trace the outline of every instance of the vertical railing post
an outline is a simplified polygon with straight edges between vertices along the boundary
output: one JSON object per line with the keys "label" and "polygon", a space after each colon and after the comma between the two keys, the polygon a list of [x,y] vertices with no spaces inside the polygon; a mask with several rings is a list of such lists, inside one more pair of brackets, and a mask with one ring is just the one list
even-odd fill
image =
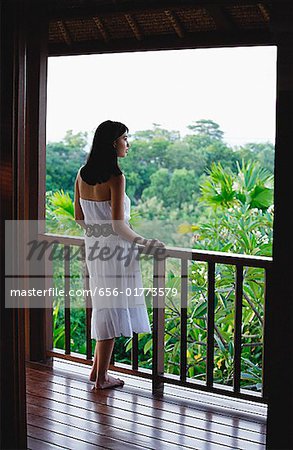
{"label": "vertical railing post", "polygon": [[215,262],[208,262],[208,300],[207,323],[207,353],[206,376],[206,383],[208,387],[213,387],[214,356],[214,334],[215,312]]}
{"label": "vertical railing post", "polygon": [[[164,374],[164,349],[165,315],[165,259],[159,260],[154,254],[153,264],[154,262],[153,271],[153,283],[156,293],[153,298],[153,357],[152,380],[152,388],[153,394],[162,395],[164,388],[164,384],[161,378]],[[163,295],[159,295],[159,291],[160,287],[163,291]]]}
{"label": "vertical railing post", "polygon": [[[86,358],[89,360],[93,359],[92,358],[92,350],[91,329],[91,315],[92,311],[91,304],[91,297],[89,293],[89,275],[87,265],[85,259],[83,259],[84,267],[84,288],[86,291],[85,297],[86,319]],[[83,245],[82,250],[83,257],[85,257],[85,249]]]}
{"label": "vertical railing post", "polygon": [[138,334],[134,332],[133,334],[132,341],[132,349],[131,354],[132,366],[132,370],[138,370]]}
{"label": "vertical railing post", "polygon": [[[45,321],[45,338],[46,352],[53,350],[53,338],[54,334],[53,325],[53,316],[54,296],[47,296],[45,300],[46,300]],[[46,258],[45,265],[45,288],[48,293],[50,288],[53,288],[54,284],[53,275],[53,263],[50,258]],[[48,363],[53,361],[53,357],[47,357],[46,362]]]}
{"label": "vertical railing post", "polygon": [[64,292],[64,306],[65,328],[65,354],[70,354],[70,341],[71,337],[70,322],[70,297],[69,293],[70,289],[70,245],[64,245],[64,279],[65,277],[64,283],[65,287]]}
{"label": "vertical railing post", "polygon": [[181,259],[181,310],[180,308],[181,314],[181,321],[180,325],[181,329],[180,336],[181,336],[180,347],[180,379],[182,382],[186,382],[187,370],[187,317],[188,295],[188,259]]}
{"label": "vertical railing post", "polygon": [[236,282],[235,301],[234,324],[234,364],[233,385],[233,389],[235,393],[240,393],[241,364],[241,344],[242,314],[242,308],[243,286],[243,267],[237,264],[236,269]]}
{"label": "vertical railing post", "polygon": [[266,313],[268,308],[269,297],[268,295],[269,291],[269,287],[272,281],[272,269],[268,267],[265,271],[265,275],[264,298],[264,306],[263,337],[263,342],[262,365],[262,395],[265,401],[269,400],[268,399],[267,381],[268,377],[268,365],[267,360],[269,356],[268,353],[268,341],[269,337],[268,333],[266,317]]}

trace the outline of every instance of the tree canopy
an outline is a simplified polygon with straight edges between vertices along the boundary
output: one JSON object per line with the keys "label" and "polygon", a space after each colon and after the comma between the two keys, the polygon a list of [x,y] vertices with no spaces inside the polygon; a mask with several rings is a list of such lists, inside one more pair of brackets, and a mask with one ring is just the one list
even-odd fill
{"label": "tree canopy", "polygon": [[[244,175],[239,168],[245,169],[245,180],[250,182],[253,188],[242,185],[242,191],[237,193],[238,201],[244,196],[249,197],[254,206],[259,207],[266,200],[267,204],[272,203],[272,178],[274,167],[274,146],[270,143],[250,143],[237,147],[228,146],[224,140],[224,134],[219,125],[212,120],[202,119],[188,125],[189,133],[181,138],[179,131],[163,129],[159,124],[153,124],[152,129],[137,131],[130,136],[130,149],[126,158],[119,160],[119,164],[126,177],[126,190],[131,199],[133,210],[137,210],[143,219],[154,219],[154,211],[150,211],[152,204],[160,205],[158,217],[170,217],[195,222],[207,214],[205,205],[198,201],[202,193],[200,187],[207,177],[212,181],[211,172],[218,177],[213,186],[206,185],[204,195],[216,196],[215,191],[223,189],[217,196],[219,202],[224,201],[229,205],[229,194],[233,202],[235,199],[235,177]],[[74,182],[78,168],[85,163],[89,146],[87,133],[82,132],[75,134],[70,129],[61,142],[49,142],[47,148],[47,170],[46,179],[47,191],[55,192],[62,189],[73,198]],[[255,178],[257,170],[266,180],[263,185],[255,185]],[[258,169],[251,165],[258,162]],[[269,181],[270,186],[265,185]]]}

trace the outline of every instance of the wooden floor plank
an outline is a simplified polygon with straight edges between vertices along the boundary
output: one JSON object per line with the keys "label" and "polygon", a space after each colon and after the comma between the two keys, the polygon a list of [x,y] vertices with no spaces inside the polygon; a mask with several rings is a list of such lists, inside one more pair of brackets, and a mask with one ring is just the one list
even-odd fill
{"label": "wooden floor plank", "polygon": [[184,423],[178,420],[178,415],[169,413],[162,416],[142,408],[134,406],[131,410],[119,408],[112,408],[106,405],[100,404],[92,411],[84,407],[84,403],[80,403],[78,407],[69,405],[65,398],[63,402],[59,396],[58,401],[29,394],[27,398],[28,403],[43,406],[49,409],[62,412],[66,406],[67,413],[79,417],[82,410],[89,420],[96,422],[98,420],[96,414],[103,414],[115,418],[122,418],[129,421],[134,421],[137,425],[141,424],[150,427],[155,427],[167,431],[171,431],[176,433],[180,433],[184,432],[185,435],[192,437],[196,433],[197,429],[203,430],[208,429],[210,433],[216,433],[227,437],[227,444],[231,437],[236,438],[241,442],[248,445],[252,442],[258,442],[264,444],[265,440],[265,435],[254,433],[244,430],[232,429],[228,426],[223,426],[213,422],[207,416],[207,420],[199,420],[195,417],[187,416],[184,419]]}
{"label": "wooden floor plank", "polygon": [[[45,427],[41,426],[41,427],[28,423],[27,427],[28,433],[28,437],[32,437],[39,440],[43,443],[43,442],[47,442],[51,443],[61,449],[64,447],[73,450],[94,450],[98,448],[106,449],[107,447],[96,444],[95,445],[85,442],[79,440],[71,437],[66,434],[57,432],[51,429],[53,427],[46,427],[46,423],[42,422],[42,418],[40,418],[39,423],[42,423]],[[37,419],[34,420],[37,421]]]}
{"label": "wooden floor plank", "polygon": [[[262,418],[254,417],[251,421],[251,415],[248,415],[248,420],[246,414],[230,413],[227,417],[226,413],[226,409],[216,408],[211,405],[206,406],[201,403],[192,402],[185,399],[176,401],[168,396],[164,396],[163,399],[155,399],[149,391],[147,394],[141,395],[140,384],[139,387],[135,386],[128,386],[124,385],[123,389],[119,389],[119,400],[131,403],[139,395],[139,399],[140,406],[148,407],[170,412],[178,413],[178,406],[180,406],[181,416],[185,415],[206,419],[206,414],[213,414],[213,421],[231,426],[235,426],[246,430],[264,434],[265,432],[265,422]],[[58,373],[57,378],[51,379],[52,383],[55,380],[57,384],[61,382],[81,390],[88,390],[91,385],[88,380],[80,377],[72,379],[63,372],[62,374]],[[100,396],[106,395],[109,398],[117,399],[117,390],[107,391],[107,393],[101,391]],[[183,410],[187,409],[186,415],[184,411]]]}
{"label": "wooden floor plank", "polygon": [[[83,410],[79,407],[69,405],[66,403],[57,402],[52,400],[45,399],[45,401],[41,398],[28,395],[28,405],[42,405],[42,407],[54,412],[61,412],[63,415],[65,409],[67,420],[69,416],[78,417],[82,416],[87,418],[87,421],[92,421],[95,425],[101,422],[104,422],[104,414],[97,409],[96,411]],[[119,411],[115,411],[115,422],[114,420],[113,413],[108,412],[108,421],[118,427],[125,424],[125,421],[131,422],[131,419],[135,421],[135,429],[139,431],[140,434],[142,432],[148,427],[152,429],[146,432],[150,435],[151,430],[157,437],[160,430],[164,430],[166,426],[163,421],[159,421],[150,417],[136,415],[132,418],[130,413],[126,411],[122,411],[124,422],[119,415]],[[255,442],[248,440],[244,442],[235,435],[233,439],[223,433],[221,439],[223,441],[227,444],[231,444],[231,448],[264,448],[264,445],[255,445]],[[172,440],[184,444],[184,436],[195,437],[197,430],[191,427],[180,425],[173,423],[173,428],[178,435],[176,440],[172,435]],[[202,428],[203,430],[207,429],[206,436],[207,441],[210,435],[213,442],[215,442],[215,433],[208,424],[202,423]],[[161,432],[161,437],[165,437],[164,436]],[[146,425],[142,426],[144,421]],[[135,434],[133,431],[133,438]]]}
{"label": "wooden floor plank", "polygon": [[[184,398],[184,395],[188,395],[188,399],[194,399],[201,403],[201,401],[207,404],[211,404],[233,410],[250,413],[263,416],[266,418],[267,414],[267,405],[242,399],[235,399],[227,396],[223,396],[219,394],[209,393],[202,391],[174,385],[172,385],[165,383],[164,391],[166,395],[176,396],[174,397]],[[63,360],[54,361],[54,368],[59,369],[59,368],[72,373],[88,375],[90,371],[90,367],[70,361]],[[150,386],[151,386],[150,381],[141,377],[138,377],[141,389],[149,390]],[[131,375],[123,374],[124,378],[130,381],[134,377]]]}
{"label": "wooden floor plank", "polygon": [[103,448],[111,450],[133,450],[137,449],[158,450],[188,449],[197,450],[265,450],[267,405],[187,388],[166,384],[163,397],[157,397],[152,394],[151,380],[127,374],[120,375],[125,381],[124,387],[108,390],[94,391],[92,382],[87,379],[91,368],[71,361],[55,360],[51,369],[47,366],[35,363],[27,363],[27,402],[28,424],[28,447],[32,450],[53,450],[57,448],[88,450]]}
{"label": "wooden floor plank", "polygon": [[[98,402],[95,394],[86,391],[86,385],[83,383],[75,383],[75,387],[67,384],[65,379],[61,380],[63,384],[57,384],[48,379],[54,375],[45,373],[43,375],[49,377],[45,382],[39,380],[39,376],[34,378],[32,374],[28,375],[28,389],[35,397],[33,401],[35,404],[38,395],[43,400],[38,403],[50,408],[54,411],[58,402],[68,406],[85,409],[87,418],[90,412],[97,411],[97,406],[99,412],[103,415],[103,411],[98,408],[105,408],[105,398],[107,400],[106,407],[109,408],[109,400],[102,390],[101,395],[104,399],[104,404],[100,405],[100,398]],[[212,433],[210,429],[213,422],[209,424],[201,422],[201,429],[195,430],[195,433],[201,433],[202,438],[206,437],[213,440],[215,444],[223,442],[227,443],[229,436],[216,433]],[[263,448],[262,443],[256,444],[252,442],[244,442],[234,435],[229,442],[231,448]],[[179,435],[176,442],[181,445],[185,443],[187,446],[195,443],[188,439],[187,427],[183,427],[183,423],[179,423],[179,427],[181,427],[184,434],[182,437],[183,442],[178,442]],[[112,409],[117,408],[117,399],[112,398],[110,402]],[[122,407],[122,415],[129,409],[129,401],[128,406],[124,403],[124,413]],[[151,409],[149,412],[149,420],[154,419]],[[119,393],[116,389],[116,394],[121,395],[123,389],[119,388]],[[174,438],[175,436],[166,435],[165,439]],[[177,418],[178,421],[178,409],[177,412],[177,417],[173,417],[174,423]],[[120,421],[117,427],[121,427],[121,418]],[[145,415],[145,409],[140,412]],[[137,416],[134,419],[137,426]],[[135,405],[135,408],[140,407],[140,405]],[[181,413],[179,418],[183,419]],[[52,402],[55,401],[55,408]],[[95,422],[97,422],[97,418],[94,418]],[[165,430],[160,430],[162,434]],[[27,400],[31,401],[29,396]],[[206,427],[208,432],[204,431]],[[193,417],[189,418],[194,421]],[[51,389],[47,388],[51,385]],[[174,428],[174,424],[170,425]],[[239,430],[235,433],[239,434]],[[48,406],[48,401],[51,404]],[[239,441],[241,444],[239,447]],[[254,437],[257,438],[256,434]],[[195,448],[191,446],[190,448]]]}
{"label": "wooden floor plank", "polygon": [[[139,426],[134,422],[119,420],[108,419],[108,423],[102,424],[100,421],[101,419],[98,414],[95,422],[65,414],[32,405],[28,405],[28,411],[34,414],[39,415],[43,418],[50,416],[52,421],[57,421],[59,425],[62,424],[74,427],[75,431],[86,432],[89,437],[94,436],[97,432],[101,435],[106,436],[109,432],[109,428],[111,428],[111,437],[117,440],[123,445],[131,442],[136,446],[141,448],[166,450],[182,448],[183,449],[202,449],[206,447],[206,441],[204,444],[196,438],[186,438],[181,435],[176,436],[172,433],[165,433],[155,427],[149,430],[144,426],[140,424]],[[214,447],[227,450],[228,446],[218,445]]]}
{"label": "wooden floor plank", "polygon": [[[69,448],[87,450],[100,446],[112,450],[120,450],[122,444],[128,445],[129,450],[136,450],[141,448],[141,445],[137,445],[131,442],[131,439],[124,439],[123,432],[119,438],[112,438],[113,433],[109,429],[107,434],[81,429],[66,423],[61,422],[41,416],[28,413],[27,416],[28,424],[42,428],[48,431],[57,433],[67,437],[73,442],[74,440],[74,447]],[[145,439],[141,439],[141,443],[142,445]],[[64,415],[64,419],[66,420],[66,415]]]}
{"label": "wooden floor plank", "polygon": [[51,443],[38,439],[28,436],[27,441],[28,446],[28,450],[54,450],[61,449],[70,450],[69,447],[59,446],[61,445],[55,445]]}

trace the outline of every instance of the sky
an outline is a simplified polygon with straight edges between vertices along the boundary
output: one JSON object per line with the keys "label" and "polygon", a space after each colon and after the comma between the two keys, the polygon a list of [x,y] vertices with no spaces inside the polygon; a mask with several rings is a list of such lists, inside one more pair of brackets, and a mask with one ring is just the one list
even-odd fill
{"label": "sky", "polygon": [[163,128],[179,131],[182,137],[188,133],[187,125],[201,119],[210,119],[218,123],[224,134],[224,142],[235,147],[250,142],[274,142],[275,136],[276,70],[276,46],[267,47],[252,47],[136,52],[111,54],[53,57],[49,58],[48,74],[47,127],[47,141],[61,141],[67,130],[80,131],[88,131],[90,138],[98,125],[105,120],[116,120],[126,124],[132,135],[135,131],[153,128],[153,123],[160,124]]}

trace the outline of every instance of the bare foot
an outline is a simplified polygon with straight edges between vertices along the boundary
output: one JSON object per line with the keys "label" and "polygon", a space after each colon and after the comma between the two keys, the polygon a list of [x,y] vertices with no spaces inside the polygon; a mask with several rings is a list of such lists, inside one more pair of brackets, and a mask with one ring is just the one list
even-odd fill
{"label": "bare foot", "polygon": [[89,380],[95,382],[96,380],[96,378],[97,374],[96,369],[92,369],[89,376]]}
{"label": "bare foot", "polygon": [[118,378],[115,378],[109,375],[105,381],[101,382],[99,382],[97,381],[95,385],[95,389],[100,390],[98,389],[102,389],[113,388],[118,386],[122,386],[124,385],[124,381]]}

